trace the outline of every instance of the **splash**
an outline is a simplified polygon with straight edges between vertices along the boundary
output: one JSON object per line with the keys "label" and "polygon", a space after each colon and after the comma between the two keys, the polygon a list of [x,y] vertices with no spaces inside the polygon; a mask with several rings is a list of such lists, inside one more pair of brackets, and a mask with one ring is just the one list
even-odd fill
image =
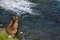
{"label": "splash", "polygon": [[36,6],[36,4],[34,3],[32,3],[27,0],[0,0],[0,6],[6,9],[6,10],[10,10],[18,14],[15,15],[20,15],[26,13],[26,12],[32,14],[37,14],[32,11],[34,10],[30,8]]}

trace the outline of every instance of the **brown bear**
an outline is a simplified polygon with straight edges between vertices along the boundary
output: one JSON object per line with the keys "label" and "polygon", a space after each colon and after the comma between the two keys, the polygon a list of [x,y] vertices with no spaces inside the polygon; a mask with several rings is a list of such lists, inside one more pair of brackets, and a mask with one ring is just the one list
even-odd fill
{"label": "brown bear", "polygon": [[13,36],[17,33],[18,23],[18,16],[13,16],[13,19],[8,26],[6,30],[6,33],[10,35],[9,37],[15,37]]}

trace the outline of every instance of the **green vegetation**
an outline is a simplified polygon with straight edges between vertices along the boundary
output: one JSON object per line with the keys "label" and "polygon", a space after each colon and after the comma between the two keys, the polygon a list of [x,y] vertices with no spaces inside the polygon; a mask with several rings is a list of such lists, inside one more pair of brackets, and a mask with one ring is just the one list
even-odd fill
{"label": "green vegetation", "polygon": [[19,40],[15,37],[13,38],[9,38],[8,34],[5,32],[5,30],[0,29],[0,40]]}

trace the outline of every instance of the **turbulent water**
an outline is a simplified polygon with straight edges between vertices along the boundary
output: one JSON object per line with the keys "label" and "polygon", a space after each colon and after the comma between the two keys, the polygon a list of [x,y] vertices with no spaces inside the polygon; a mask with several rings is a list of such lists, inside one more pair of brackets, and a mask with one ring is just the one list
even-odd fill
{"label": "turbulent water", "polygon": [[[60,0],[0,0],[0,22],[4,24],[5,25],[9,25],[8,24],[10,21],[12,17],[10,17],[14,15],[12,14],[16,14],[17,15],[22,17],[19,17],[19,29],[18,27],[19,31],[17,32],[22,32],[20,31],[24,32],[24,36],[28,38],[27,40],[60,40]],[[23,14],[24,15],[22,15],[22,14]],[[38,14],[38,15],[37,16],[37,14]],[[23,19],[23,17],[24,17],[24,18]],[[7,26],[5,26],[5,27],[6,27]],[[20,35],[20,34],[19,33],[19,35]]]}
{"label": "turbulent water", "polygon": [[25,13],[36,14],[36,13],[32,11],[34,10],[30,8],[36,5],[35,3],[32,3],[27,0],[0,0],[0,6],[6,9],[6,10],[10,10],[18,14],[15,15],[19,15],[20,17],[20,15]]}

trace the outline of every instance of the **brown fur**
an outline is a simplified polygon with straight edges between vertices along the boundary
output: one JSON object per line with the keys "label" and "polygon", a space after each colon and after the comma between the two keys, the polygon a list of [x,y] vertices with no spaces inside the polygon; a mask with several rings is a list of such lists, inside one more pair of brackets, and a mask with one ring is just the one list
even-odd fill
{"label": "brown fur", "polygon": [[18,23],[18,17],[17,16],[13,16],[13,19],[8,26],[6,30],[7,33],[11,35],[15,35],[17,33]]}

